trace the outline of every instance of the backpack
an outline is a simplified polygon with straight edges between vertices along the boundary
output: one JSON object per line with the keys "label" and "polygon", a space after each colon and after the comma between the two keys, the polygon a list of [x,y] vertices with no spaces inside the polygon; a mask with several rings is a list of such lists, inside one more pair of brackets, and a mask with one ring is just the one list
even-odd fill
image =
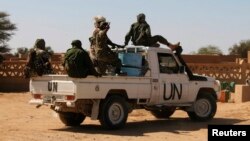
{"label": "backpack", "polygon": [[43,59],[41,54],[36,54],[36,56],[34,60],[34,71],[38,74],[36,75],[42,76],[44,72],[45,67],[45,63]]}
{"label": "backpack", "polygon": [[29,78],[34,74],[40,76],[42,76],[44,74],[49,74],[53,73],[52,67],[49,61],[49,56],[46,52],[42,51],[38,52],[34,50],[30,51],[29,60],[24,69],[24,74],[25,78]]}

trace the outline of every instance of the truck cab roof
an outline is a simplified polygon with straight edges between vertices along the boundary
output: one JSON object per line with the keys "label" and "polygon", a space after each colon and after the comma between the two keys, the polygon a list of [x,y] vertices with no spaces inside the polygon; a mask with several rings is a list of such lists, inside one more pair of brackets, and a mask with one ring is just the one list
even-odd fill
{"label": "truck cab roof", "polygon": [[123,49],[122,50],[126,52],[141,53],[151,51],[159,52],[163,52],[172,54],[172,52],[169,48],[161,47],[152,47],[138,46],[129,46]]}

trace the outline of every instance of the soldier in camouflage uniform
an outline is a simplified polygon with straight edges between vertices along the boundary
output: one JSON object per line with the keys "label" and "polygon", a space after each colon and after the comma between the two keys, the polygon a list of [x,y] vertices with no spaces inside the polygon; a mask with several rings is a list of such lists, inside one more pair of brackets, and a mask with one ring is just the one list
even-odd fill
{"label": "soldier in camouflage uniform", "polygon": [[80,78],[84,78],[88,76],[89,75],[93,75],[97,77],[101,76],[100,74],[96,72],[93,65],[88,53],[82,48],[82,44],[80,40],[75,40],[71,42],[72,48],[68,49],[65,55],[63,65],[65,68],[67,72],[70,77]]}
{"label": "soldier in camouflage uniform", "polygon": [[[104,64],[106,63],[100,63],[100,61],[97,65],[97,60],[95,51],[94,47],[95,49],[96,43],[95,38],[94,38],[96,35],[100,30],[100,23],[102,22],[106,22],[106,18],[102,16],[95,16],[94,18],[95,22],[94,23],[95,29],[94,29],[92,37],[89,38],[90,44],[90,49],[89,54],[90,52],[90,57],[94,65],[95,66],[99,65],[100,67],[97,67],[97,71],[101,73],[102,72],[104,72],[105,74],[106,69],[105,65]],[[104,66],[105,67],[102,67],[100,66]],[[102,64],[104,65],[101,65]],[[103,70],[100,70],[101,69]]]}
{"label": "soldier in camouflage uniform", "polygon": [[139,46],[144,46],[157,47],[161,46],[157,43],[159,42],[165,45],[166,45],[173,50],[174,50],[179,47],[179,42],[176,44],[172,44],[165,39],[165,38],[160,35],[158,35],[152,36],[151,33],[150,27],[146,21],[145,18],[145,14],[142,13],[137,16],[137,22],[131,25],[131,27],[128,33],[126,34],[125,39],[125,46],[128,45],[130,38],[134,45]]}
{"label": "soldier in camouflage uniform", "polygon": [[115,73],[120,73],[121,63],[121,62],[118,57],[118,55],[111,50],[108,45],[112,46],[112,48],[118,47],[119,48],[123,48],[123,46],[118,45],[114,43],[108,38],[107,33],[109,29],[109,24],[104,17],[100,16],[95,18],[95,29],[93,33],[93,35],[90,39],[91,44],[91,48],[90,53],[91,51],[91,56],[94,56],[92,60],[94,60],[94,64],[96,65],[97,69],[98,72],[102,74],[106,74],[107,66],[110,65],[116,68]]}
{"label": "soldier in camouflage uniform", "polygon": [[31,49],[28,57],[28,61],[25,67],[24,72],[25,78],[28,78],[32,76],[41,76],[44,74],[52,74],[53,72],[52,67],[50,61],[50,55],[45,49],[45,43],[44,39],[37,39],[35,43],[34,48]]}

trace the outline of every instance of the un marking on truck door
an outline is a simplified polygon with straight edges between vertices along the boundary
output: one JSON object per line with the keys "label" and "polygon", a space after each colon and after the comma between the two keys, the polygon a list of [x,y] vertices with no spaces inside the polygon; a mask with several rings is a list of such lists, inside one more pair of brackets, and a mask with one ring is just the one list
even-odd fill
{"label": "un marking on truck door", "polygon": [[172,99],[173,101],[173,98],[174,100],[176,93],[178,98],[180,101],[182,94],[182,84],[180,84],[180,89],[179,91],[176,85],[177,84],[171,83],[171,92],[169,97],[167,97],[166,92],[166,85],[164,82],[164,89],[163,98],[164,100],[168,100]]}
{"label": "un marking on truck door", "polygon": [[56,82],[48,82],[48,91],[58,92],[57,91],[58,83]]}

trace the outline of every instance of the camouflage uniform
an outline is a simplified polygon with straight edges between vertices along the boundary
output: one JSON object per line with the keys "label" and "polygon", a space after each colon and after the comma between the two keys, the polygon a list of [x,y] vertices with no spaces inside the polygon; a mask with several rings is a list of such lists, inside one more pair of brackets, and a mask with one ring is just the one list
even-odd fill
{"label": "camouflage uniform", "polygon": [[[81,42],[78,40],[74,40],[72,43],[72,48],[68,49],[65,55],[63,65],[65,68],[67,72],[70,77],[83,78],[87,77],[89,75],[101,76],[95,71],[91,60],[88,53],[81,47]],[[74,59],[71,59],[72,58]]]}
{"label": "camouflage uniform", "polygon": [[[125,45],[128,45],[130,38],[134,45],[139,46],[141,45],[144,46],[159,47],[159,44],[156,42],[159,42],[168,46],[172,49],[176,46],[174,45],[173,45],[166,40],[165,38],[160,35],[151,36],[151,31],[150,27],[145,20],[145,15],[143,14],[139,14],[137,17],[137,22],[131,25],[131,27],[128,33],[126,34],[125,39]],[[176,45],[179,46],[179,44]]]}
{"label": "camouflage uniform", "polygon": [[89,38],[90,44],[90,57],[92,61],[94,66],[96,66],[96,69],[99,73],[104,74],[106,70],[105,63],[100,63],[102,62],[97,63],[97,59],[95,51],[95,49],[94,49],[96,45],[95,37],[98,32],[99,32],[100,24],[102,22],[106,22],[106,18],[102,16],[99,15],[94,17],[95,22],[94,23],[95,29],[93,33],[92,37]]}
{"label": "camouflage uniform", "polygon": [[120,73],[121,63],[121,62],[118,57],[118,55],[111,50],[108,45],[110,45],[113,47],[118,46],[112,42],[108,37],[106,33],[107,33],[108,29],[102,29],[102,25],[104,24],[108,24],[106,22],[102,22],[98,24],[94,24],[96,25],[96,29],[94,30],[93,35],[90,39],[91,45],[91,50],[93,56],[94,53],[95,59],[94,63],[97,67],[97,71],[102,74],[106,74],[107,66],[110,65],[111,65],[116,68],[116,73]]}
{"label": "camouflage uniform", "polygon": [[45,43],[44,39],[37,39],[36,41],[33,49],[31,49],[28,57],[28,61],[25,67],[24,72],[25,77],[28,78],[32,76],[41,76],[44,74],[52,74],[53,72],[52,67],[50,61],[50,55],[45,49]]}

